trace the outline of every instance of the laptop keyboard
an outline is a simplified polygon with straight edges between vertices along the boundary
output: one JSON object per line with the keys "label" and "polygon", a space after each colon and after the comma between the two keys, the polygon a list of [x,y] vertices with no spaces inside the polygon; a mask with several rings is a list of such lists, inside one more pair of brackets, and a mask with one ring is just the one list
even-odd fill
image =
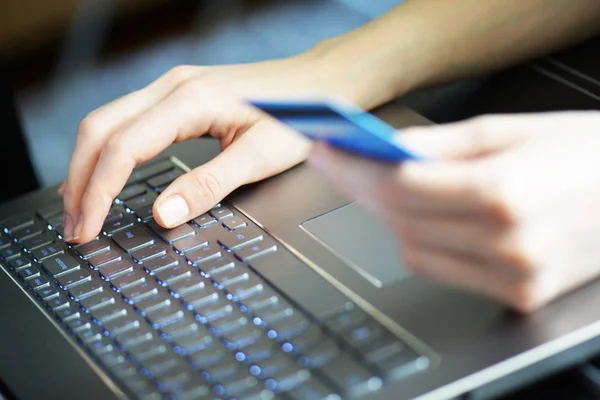
{"label": "laptop keyboard", "polygon": [[223,203],[185,225],[169,230],[160,227],[152,218],[152,205],[158,194],[172,181],[183,173],[169,160],[160,160],[134,172],[112,208],[97,239],[86,244],[71,246],[62,241],[62,203],[53,203],[33,213],[14,216],[0,222],[0,260],[28,291],[109,375],[129,393],[141,399],[169,398],[178,399],[321,399],[358,398],[378,390],[389,381],[401,379],[427,367],[428,361],[350,301],[326,318],[317,318],[287,296],[260,273],[256,266],[277,254],[288,251],[235,208]]}

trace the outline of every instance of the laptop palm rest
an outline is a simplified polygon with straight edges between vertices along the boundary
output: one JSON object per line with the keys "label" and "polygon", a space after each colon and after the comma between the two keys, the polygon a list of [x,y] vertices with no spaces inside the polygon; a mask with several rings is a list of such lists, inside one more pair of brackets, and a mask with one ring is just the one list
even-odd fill
{"label": "laptop palm rest", "polygon": [[381,288],[385,286],[396,284],[410,276],[409,270],[402,264],[394,237],[388,227],[378,219],[354,203],[351,203],[309,220],[300,225],[320,243],[342,260],[347,265],[376,287]]}

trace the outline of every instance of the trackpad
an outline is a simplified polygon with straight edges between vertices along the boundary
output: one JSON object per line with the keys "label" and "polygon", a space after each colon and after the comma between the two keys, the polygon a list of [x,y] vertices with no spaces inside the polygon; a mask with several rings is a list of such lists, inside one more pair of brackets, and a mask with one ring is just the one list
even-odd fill
{"label": "trackpad", "polygon": [[302,223],[301,226],[313,236],[322,244],[372,284],[379,288],[396,283],[410,276],[410,272],[401,262],[396,243],[390,229],[378,219],[353,203]]}

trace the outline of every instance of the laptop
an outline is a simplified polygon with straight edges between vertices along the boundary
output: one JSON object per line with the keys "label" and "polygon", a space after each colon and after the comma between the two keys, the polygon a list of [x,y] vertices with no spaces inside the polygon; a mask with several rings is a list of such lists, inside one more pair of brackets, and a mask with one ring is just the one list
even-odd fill
{"label": "laptop", "polygon": [[[164,230],[152,220],[152,201],[174,178],[219,154],[219,144],[208,138],[173,145],[153,161],[138,166],[116,200],[97,240],[73,247],[62,242],[62,203],[54,187],[27,194],[0,206],[0,361],[0,391],[6,398],[29,399],[382,399],[473,399],[497,397],[510,389],[584,359],[600,348],[600,283],[593,283],[527,317],[516,315],[494,301],[416,277],[402,264],[391,234],[383,223],[335,191],[308,166],[302,165],[260,183],[243,187],[205,214],[173,230]],[[377,115],[397,127],[430,123],[421,116],[395,103],[381,109]]]}

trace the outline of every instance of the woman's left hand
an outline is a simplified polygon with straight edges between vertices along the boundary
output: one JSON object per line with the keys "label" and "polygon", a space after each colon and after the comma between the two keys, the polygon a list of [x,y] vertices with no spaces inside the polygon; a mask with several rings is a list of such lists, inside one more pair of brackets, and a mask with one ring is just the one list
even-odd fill
{"label": "woman's left hand", "polygon": [[600,275],[600,111],[481,117],[454,124],[407,129],[397,139],[409,148],[428,157],[431,161],[408,161],[399,165],[385,164],[363,159],[320,144],[313,149],[309,161],[338,188],[381,217],[396,234],[405,263],[418,274],[492,297],[521,312],[531,312]]}

